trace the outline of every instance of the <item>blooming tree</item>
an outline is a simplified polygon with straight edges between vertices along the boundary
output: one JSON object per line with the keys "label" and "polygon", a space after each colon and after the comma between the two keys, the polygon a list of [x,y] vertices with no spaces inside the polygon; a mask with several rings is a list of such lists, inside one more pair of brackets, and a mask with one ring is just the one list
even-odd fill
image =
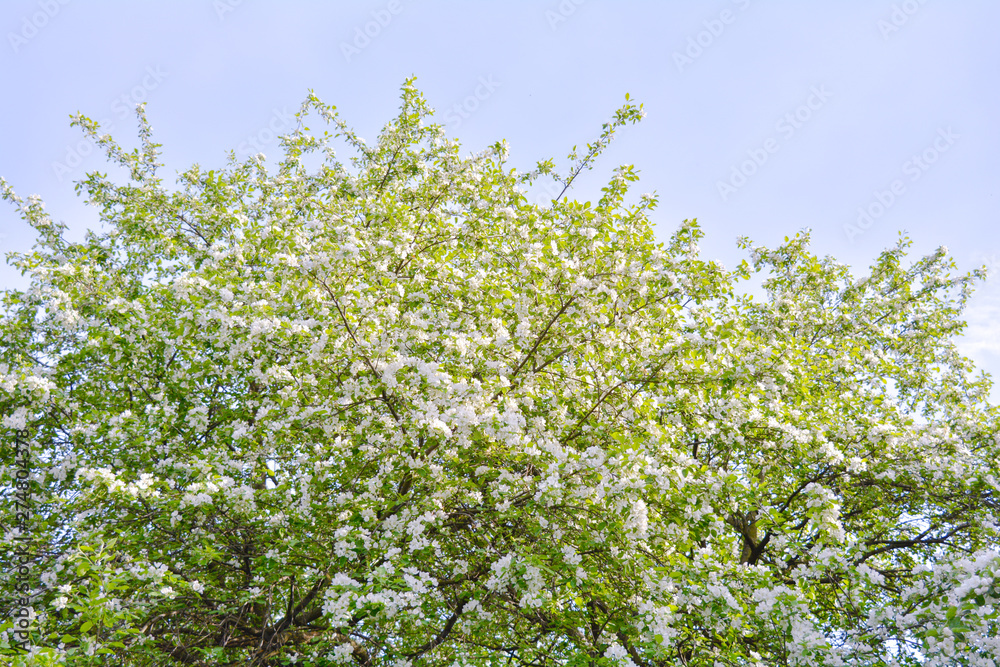
{"label": "blooming tree", "polygon": [[[211,172],[194,165],[167,188],[142,107],[138,148],[126,151],[83,115],[75,120],[129,176],[122,185],[93,172],[77,185],[101,214],[104,230],[72,243],[35,197],[21,199],[1,180],[2,193],[39,234],[34,251],[11,256],[31,286],[2,294],[0,390],[4,560],[0,652],[16,665],[688,665],[998,665],[999,481],[998,410],[986,400],[989,387],[951,342],[977,273],[956,276],[944,250],[908,262],[903,239],[859,279],[840,263],[810,254],[805,233],[772,250],[740,241],[750,258],[731,272],[698,256],[699,225],[686,220],[665,244],[656,242],[649,216],[657,198],[628,196],[634,169],[619,167],[594,205],[563,197],[622,125],[639,120],[641,108],[627,103],[562,174],[550,160],[525,173],[508,166],[505,143],[463,158],[410,81],[403,86],[400,113],[369,146],[329,107],[310,94],[271,172],[259,156]],[[29,449],[33,585],[19,584],[12,567],[17,481],[14,445]],[[31,653],[21,652],[13,616],[18,597],[31,598]],[[551,177],[560,195],[535,204],[529,192]],[[347,164],[337,159],[331,142],[340,139],[352,152]],[[311,121],[326,123],[331,131],[310,135]]]}

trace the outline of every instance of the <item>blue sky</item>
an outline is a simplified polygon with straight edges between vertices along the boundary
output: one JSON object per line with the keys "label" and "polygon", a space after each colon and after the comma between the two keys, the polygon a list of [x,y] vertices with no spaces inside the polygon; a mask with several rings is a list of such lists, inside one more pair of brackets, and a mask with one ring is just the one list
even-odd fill
{"label": "blue sky", "polygon": [[[290,118],[311,88],[369,140],[396,113],[400,84],[411,75],[452,134],[471,152],[507,138],[513,164],[525,168],[592,140],[626,93],[645,105],[646,120],[619,133],[611,149],[575,190],[577,199],[591,198],[616,164],[631,163],[640,170],[639,192],[658,191],[657,228],[664,241],[683,218],[698,218],[708,235],[701,246],[706,255],[732,267],[741,257],[735,241],[742,234],[769,246],[804,228],[812,228],[814,249],[862,269],[904,229],[920,255],[946,244],[962,270],[986,263],[1000,272],[997,184],[1000,178],[1000,3],[938,0],[810,2],[742,0],[687,2],[608,0],[512,0],[328,2],[244,0],[179,0],[147,2],[60,0],[5,0],[0,8],[0,172],[22,196],[39,193],[76,238],[99,221],[75,196],[72,182],[105,163],[69,122],[69,114],[81,110],[126,144],[134,143],[136,123],[127,109],[144,100],[169,171],[197,162],[208,168],[224,165],[226,152],[277,154],[274,133],[290,129]],[[983,283],[966,316],[971,325],[961,349],[995,377],[1000,377],[1000,276]],[[0,207],[0,250],[29,250],[34,235],[9,206]],[[24,280],[8,267],[1,267],[0,287],[24,287]]]}

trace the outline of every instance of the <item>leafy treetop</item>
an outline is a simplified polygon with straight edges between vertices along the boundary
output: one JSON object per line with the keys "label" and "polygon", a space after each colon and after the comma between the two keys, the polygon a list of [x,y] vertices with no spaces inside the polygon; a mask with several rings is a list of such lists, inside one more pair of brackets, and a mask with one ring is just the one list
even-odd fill
{"label": "leafy treetop", "polygon": [[[951,343],[976,274],[955,276],[944,250],[908,263],[904,238],[858,279],[842,264],[810,254],[806,232],[771,250],[740,240],[750,259],[731,271],[699,257],[697,222],[685,221],[665,244],[657,243],[649,217],[657,197],[626,198],[636,170],[619,167],[595,204],[562,197],[623,125],[639,120],[642,108],[627,103],[563,175],[550,159],[523,173],[509,166],[504,142],[464,158],[409,80],[403,87],[401,111],[370,147],[311,93],[271,172],[260,155],[215,171],[193,166],[170,189],[159,176],[158,147],[140,106],[140,147],[127,152],[83,115],[74,120],[130,177],[121,184],[96,171],[78,183],[107,229],[71,243],[37,198],[21,199],[1,180],[2,194],[39,233],[34,251],[10,256],[31,286],[4,292],[0,324],[1,524],[15,526],[16,441],[30,445],[34,584],[25,593],[10,566],[0,576],[5,620],[25,594],[34,610],[30,657],[19,651],[11,622],[0,621],[0,650],[16,665],[690,665],[997,665],[999,423],[987,388]],[[528,191],[550,176],[563,186],[556,200],[532,204]],[[745,286],[759,276],[767,298],[752,298]],[[349,165],[337,159],[334,139],[352,150]],[[312,120],[330,129],[310,135]]]}

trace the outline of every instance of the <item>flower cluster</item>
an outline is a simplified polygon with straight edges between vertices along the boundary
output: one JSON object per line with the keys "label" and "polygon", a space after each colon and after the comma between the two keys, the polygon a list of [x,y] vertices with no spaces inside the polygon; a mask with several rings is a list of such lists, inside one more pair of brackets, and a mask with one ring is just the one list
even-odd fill
{"label": "flower cluster", "polygon": [[[565,193],[623,125],[639,120],[642,109],[627,103],[563,173],[549,160],[526,172],[510,167],[505,143],[468,156],[433,123],[425,100],[408,81],[399,114],[370,145],[321,101],[310,95],[273,171],[256,157],[215,170],[192,167],[170,188],[159,177],[157,147],[140,108],[140,148],[126,152],[84,118],[79,123],[131,177],[122,185],[97,172],[80,182],[108,230],[71,242],[37,203],[24,204],[2,180],[0,190],[40,233],[39,247],[12,260],[32,281],[27,291],[4,293],[0,322],[0,433],[28,432],[44,482],[36,541],[55,563],[40,575],[38,636],[58,638],[40,649],[64,664],[361,664],[365,665],[698,664],[710,665],[991,664],[997,659],[999,426],[988,388],[953,346],[973,277],[953,275],[944,251],[908,263],[903,240],[858,279],[842,264],[810,254],[806,232],[768,249],[740,241],[750,260],[730,271],[699,256],[700,226],[687,220],[662,244],[654,239],[654,194],[632,199],[633,167],[617,168],[598,202],[531,197],[541,179],[555,178]],[[12,464],[3,466],[0,493],[17,484]],[[0,599],[13,598],[14,579],[4,577]],[[312,121],[329,123],[330,134],[308,134]],[[338,161],[334,141],[345,142],[352,159]],[[13,508],[3,508],[0,523],[13,525]]]}

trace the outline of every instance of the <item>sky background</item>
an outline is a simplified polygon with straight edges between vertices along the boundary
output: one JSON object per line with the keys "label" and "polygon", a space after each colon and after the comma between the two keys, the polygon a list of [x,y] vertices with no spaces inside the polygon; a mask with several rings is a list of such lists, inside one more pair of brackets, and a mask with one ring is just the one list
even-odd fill
{"label": "sky background", "polygon": [[[744,257],[735,245],[741,235],[772,247],[801,229],[811,228],[814,252],[835,257],[861,272],[905,230],[918,256],[946,244],[961,271],[987,264],[997,275],[981,285],[965,317],[971,323],[960,349],[995,377],[1000,377],[1000,241],[997,188],[1000,171],[1000,2],[938,0],[809,2],[742,0],[667,2],[612,0],[511,0],[328,2],[244,0],[178,0],[147,2],[60,0],[3,0],[0,6],[0,173],[20,195],[41,194],[51,215],[67,224],[74,240],[100,222],[72,188],[90,170],[106,171],[102,155],[69,122],[70,113],[83,112],[126,145],[135,145],[134,103],[144,101],[169,174],[199,162],[205,168],[222,167],[231,149],[242,159],[258,152],[277,155],[276,134],[292,129],[292,115],[312,88],[369,142],[396,112],[402,82],[412,75],[450,133],[471,153],[506,138],[513,165],[524,170],[549,157],[565,168],[568,150],[592,140],[628,92],[648,112],[642,124],[624,128],[593,171],[574,188],[576,199],[593,199],[618,164],[634,164],[642,176],[635,192],[658,192],[657,232],[664,242],[684,218],[698,218],[706,233],[702,254],[732,267]],[[28,251],[35,237],[11,205],[0,206],[0,251]],[[25,288],[25,279],[8,266],[0,267],[0,288]]]}

